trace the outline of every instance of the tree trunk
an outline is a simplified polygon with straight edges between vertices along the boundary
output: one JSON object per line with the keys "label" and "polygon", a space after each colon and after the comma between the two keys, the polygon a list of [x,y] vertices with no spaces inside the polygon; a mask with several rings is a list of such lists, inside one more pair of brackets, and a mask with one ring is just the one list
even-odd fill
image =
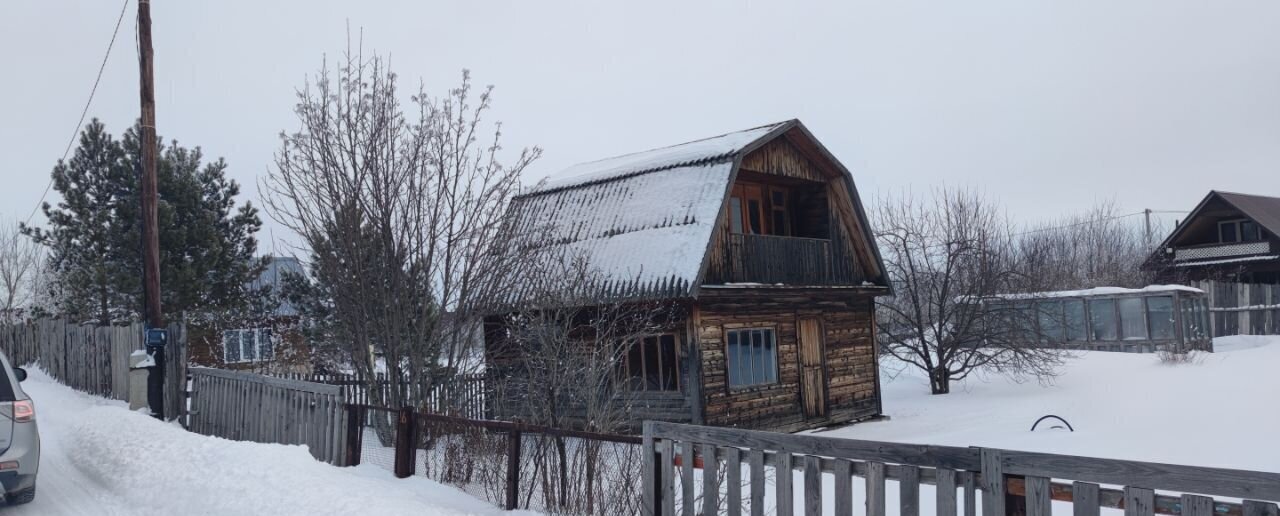
{"label": "tree trunk", "polygon": [[935,395],[950,393],[950,374],[947,367],[943,366],[936,366],[930,373],[930,377],[931,393]]}

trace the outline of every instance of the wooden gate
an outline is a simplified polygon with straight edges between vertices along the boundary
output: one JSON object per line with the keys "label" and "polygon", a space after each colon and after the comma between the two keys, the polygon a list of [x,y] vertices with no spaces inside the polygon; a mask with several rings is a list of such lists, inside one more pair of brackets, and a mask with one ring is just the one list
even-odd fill
{"label": "wooden gate", "polygon": [[803,404],[806,417],[825,417],[827,412],[827,401],[826,378],[824,363],[825,347],[823,340],[821,322],[816,318],[801,318],[798,325],[799,331],[799,347]]}

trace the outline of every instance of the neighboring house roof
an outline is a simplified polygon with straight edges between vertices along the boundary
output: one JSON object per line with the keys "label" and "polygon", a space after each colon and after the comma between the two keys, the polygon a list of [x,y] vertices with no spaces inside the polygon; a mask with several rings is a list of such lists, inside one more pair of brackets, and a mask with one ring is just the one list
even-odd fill
{"label": "neighboring house roof", "polygon": [[[250,282],[249,289],[256,290],[264,287],[270,287],[272,293],[279,294],[283,287],[285,275],[292,274],[304,276],[305,271],[300,261],[295,257],[283,257],[267,256],[267,265],[257,278]],[[273,315],[286,317],[299,316],[298,308],[287,300],[282,298]]]}
{"label": "neighboring house roof", "polygon": [[[843,175],[864,235],[872,235],[849,174],[796,119],[682,144],[575,165],[512,199],[510,209],[516,216],[515,234],[525,237],[525,245],[583,258],[600,277],[595,297],[615,299],[694,297],[706,268],[708,250],[738,165],[743,156],[770,141],[789,133],[789,138],[806,140],[805,145],[835,173]],[[870,266],[881,272],[884,267],[871,241]],[[517,294],[514,304],[524,303],[532,293]],[[875,275],[879,284],[883,285],[882,274]]]}
{"label": "neighboring house roof", "polygon": [[[1178,247],[1183,238],[1208,207],[1225,205],[1257,223],[1261,228],[1272,235],[1280,236],[1280,198],[1248,194],[1211,190],[1188,215],[1153,251],[1144,264],[1143,268],[1162,268],[1170,264],[1166,258],[1168,248]],[[1275,256],[1260,256],[1260,257],[1194,260],[1176,263],[1176,267],[1190,267],[1206,265],[1218,265],[1270,260]]]}
{"label": "neighboring house roof", "polygon": [[1210,195],[1217,195],[1226,202],[1240,211],[1247,217],[1251,219],[1273,235],[1280,235],[1280,198],[1228,192],[1213,191]]}

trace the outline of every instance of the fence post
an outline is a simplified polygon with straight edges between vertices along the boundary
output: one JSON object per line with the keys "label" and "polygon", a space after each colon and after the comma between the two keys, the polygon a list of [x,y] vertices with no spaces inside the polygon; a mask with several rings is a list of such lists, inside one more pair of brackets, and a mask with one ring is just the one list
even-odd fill
{"label": "fence post", "polygon": [[643,425],[642,446],[642,492],[641,507],[643,516],[660,516],[662,509],[662,467],[655,444],[653,421],[645,421]]}
{"label": "fence post", "polygon": [[981,477],[983,492],[983,514],[997,516],[1006,515],[1006,484],[1003,472],[1002,456],[1000,450],[994,449],[980,448]]}
{"label": "fence post", "polygon": [[355,466],[361,463],[363,416],[364,408],[353,404],[345,405],[347,418],[346,439],[346,466]]}
{"label": "fence post", "polygon": [[395,441],[395,461],[394,470],[397,478],[407,478],[414,474],[416,458],[416,441],[415,437],[416,419],[416,411],[411,407],[400,408],[397,420],[397,427]]}
{"label": "fence post", "polygon": [[520,460],[522,451],[521,436],[521,432],[517,430],[510,430],[507,435],[507,460],[506,483],[506,497],[505,510],[515,510],[518,506],[520,467]]}

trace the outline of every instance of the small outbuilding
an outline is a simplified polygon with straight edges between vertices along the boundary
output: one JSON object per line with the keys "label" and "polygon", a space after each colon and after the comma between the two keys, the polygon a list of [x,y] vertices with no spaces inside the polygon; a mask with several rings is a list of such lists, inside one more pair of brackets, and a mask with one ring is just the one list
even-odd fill
{"label": "small outbuilding", "polygon": [[[585,259],[600,278],[583,304],[670,303],[682,308],[663,330],[635,342],[627,358],[620,361],[613,396],[628,403],[632,424],[648,419],[721,426],[793,431],[866,419],[881,414],[874,318],[875,299],[891,290],[851,173],[796,119],[677,145],[578,165],[515,198],[510,207],[518,239],[543,249],[555,248]],[[504,353],[504,313],[494,313],[486,318],[486,360],[489,371],[500,371],[517,357]],[[541,302],[533,291],[517,295],[511,306],[527,306]],[[618,343],[586,342],[585,346],[612,346]],[[524,284],[528,278],[510,277],[512,284]]]}

